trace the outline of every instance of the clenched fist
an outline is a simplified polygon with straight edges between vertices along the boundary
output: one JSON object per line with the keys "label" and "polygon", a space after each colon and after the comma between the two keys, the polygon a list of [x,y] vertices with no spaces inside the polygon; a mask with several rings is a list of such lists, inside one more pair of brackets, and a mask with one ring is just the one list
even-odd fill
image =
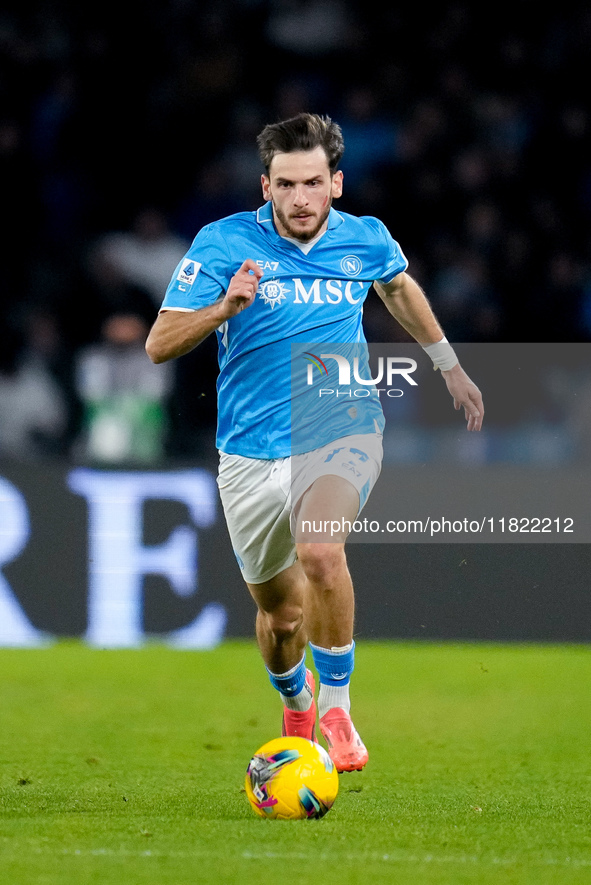
{"label": "clenched fist", "polygon": [[223,300],[229,316],[233,316],[252,304],[256,295],[260,279],[263,275],[263,271],[252,259],[246,259],[231,280],[225,296]]}

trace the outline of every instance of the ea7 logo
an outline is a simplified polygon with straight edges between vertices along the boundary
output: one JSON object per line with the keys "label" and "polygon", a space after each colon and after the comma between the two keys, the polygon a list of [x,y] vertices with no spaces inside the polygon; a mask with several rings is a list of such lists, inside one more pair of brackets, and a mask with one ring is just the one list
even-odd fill
{"label": "ea7 logo", "polygon": [[257,260],[255,263],[265,271],[270,271],[274,273],[278,270],[279,262],[271,261]]}

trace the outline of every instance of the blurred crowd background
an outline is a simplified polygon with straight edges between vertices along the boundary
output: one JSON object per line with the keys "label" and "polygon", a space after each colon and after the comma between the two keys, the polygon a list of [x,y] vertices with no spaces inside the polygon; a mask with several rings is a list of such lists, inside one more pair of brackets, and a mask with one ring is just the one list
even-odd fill
{"label": "blurred crowd background", "polygon": [[[173,365],[153,367],[142,346],[175,265],[203,223],[262,204],[255,136],[265,124],[307,110],[331,115],[343,127],[345,191],[337,209],[381,217],[400,244],[453,342],[588,342],[591,336],[591,121],[588,78],[591,47],[591,9],[575,4],[547,6],[516,0],[507,16],[494,7],[459,2],[425,5],[349,0],[151,0],[135,3],[4,0],[0,14],[0,173],[3,213],[0,273],[0,457],[57,457],[116,463],[211,456],[215,415],[215,339]],[[404,340],[376,297],[368,299],[365,317],[369,341]]]}

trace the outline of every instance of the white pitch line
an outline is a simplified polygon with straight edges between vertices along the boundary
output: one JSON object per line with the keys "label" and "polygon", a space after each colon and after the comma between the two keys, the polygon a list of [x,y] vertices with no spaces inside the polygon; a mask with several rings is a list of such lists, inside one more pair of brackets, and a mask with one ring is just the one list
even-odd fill
{"label": "white pitch line", "polygon": [[[291,852],[257,851],[242,851],[239,856],[246,860],[300,860],[315,862],[334,859],[337,855],[340,860],[390,863],[391,864],[434,864],[494,866],[503,866],[527,864],[528,868],[539,867],[558,867],[581,868],[591,867],[591,859],[566,857],[538,859],[513,857],[480,857],[476,855],[439,855],[431,853],[419,854],[389,853],[348,853],[322,852],[317,853]],[[47,846],[32,848],[33,853],[77,857],[119,857],[189,859],[197,859],[205,856],[229,859],[227,851],[208,849],[189,851],[177,851],[99,848],[91,849],[54,849]]]}

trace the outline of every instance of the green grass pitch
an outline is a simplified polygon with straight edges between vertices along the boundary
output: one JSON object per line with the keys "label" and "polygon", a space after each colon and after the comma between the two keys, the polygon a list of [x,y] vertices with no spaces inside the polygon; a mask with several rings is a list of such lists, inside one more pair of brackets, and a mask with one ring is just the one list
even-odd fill
{"label": "green grass pitch", "polygon": [[9,885],[188,885],[194,883],[308,882],[416,885],[478,883],[591,883],[591,649],[585,646],[399,643],[359,642],[352,694],[355,720],[371,752],[366,771],[341,776],[339,798],[322,821],[275,822],[256,819],[242,791],[244,772],[252,752],[279,732],[280,706],[252,642],[231,641],[210,652],[177,652],[156,644],[141,650],[99,651],[71,641],[40,650],[0,650],[0,882]]}

